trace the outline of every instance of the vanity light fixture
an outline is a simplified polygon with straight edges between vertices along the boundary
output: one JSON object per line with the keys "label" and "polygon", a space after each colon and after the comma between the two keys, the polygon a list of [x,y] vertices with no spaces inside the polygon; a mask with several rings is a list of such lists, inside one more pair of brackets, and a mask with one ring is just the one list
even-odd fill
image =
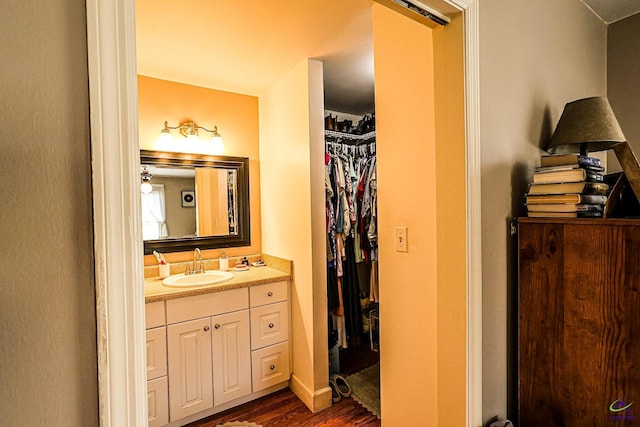
{"label": "vanity light fixture", "polygon": [[152,177],[151,173],[148,170],[146,166],[145,165],[142,169],[141,174],[140,172],[142,182],[141,185],[141,192],[144,194],[148,194],[152,192],[152,186],[150,182]]}
{"label": "vanity light fixture", "polygon": [[181,135],[191,142],[195,143],[199,142],[198,135],[199,131],[202,130],[212,134],[211,142],[212,144],[208,149],[214,154],[223,154],[224,150],[224,146],[222,138],[217,129],[217,126],[214,126],[213,131],[202,126],[197,125],[193,120],[185,120],[180,122],[178,126],[169,126],[167,121],[164,122],[164,127],[161,131],[160,136],[160,140],[164,142],[174,141],[171,130],[178,130]]}

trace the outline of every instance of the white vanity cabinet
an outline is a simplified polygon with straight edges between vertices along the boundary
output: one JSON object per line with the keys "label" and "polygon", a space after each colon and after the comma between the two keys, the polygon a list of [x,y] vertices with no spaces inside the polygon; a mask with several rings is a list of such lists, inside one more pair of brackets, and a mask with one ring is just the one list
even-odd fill
{"label": "white vanity cabinet", "polygon": [[290,376],[289,321],[288,283],[283,281],[250,287],[251,317],[251,333],[252,387],[254,393],[288,380]]}
{"label": "white vanity cabinet", "polygon": [[230,408],[286,387],[290,378],[289,315],[289,287],[288,280],[176,298],[146,304],[147,324],[147,383],[150,427],[173,426],[182,425]]}
{"label": "white vanity cabinet", "polygon": [[168,375],[169,383],[170,418],[172,422],[251,393],[251,379],[248,288],[242,288],[226,291],[168,300],[167,305]]}
{"label": "white vanity cabinet", "polygon": [[148,427],[159,427],[169,423],[168,398],[167,357],[165,307],[163,301],[145,304],[146,322],[146,354],[147,376],[148,420]]}

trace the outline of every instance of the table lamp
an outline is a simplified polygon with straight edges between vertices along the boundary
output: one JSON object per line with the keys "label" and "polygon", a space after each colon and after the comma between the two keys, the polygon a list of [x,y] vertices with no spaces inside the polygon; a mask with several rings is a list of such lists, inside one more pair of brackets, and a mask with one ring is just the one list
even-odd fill
{"label": "table lamp", "polygon": [[640,166],[628,144],[608,101],[606,97],[591,97],[573,101],[566,104],[552,137],[547,151],[554,154],[579,153],[586,156],[589,151],[600,151],[613,149],[625,175],[636,197],[640,201]]}

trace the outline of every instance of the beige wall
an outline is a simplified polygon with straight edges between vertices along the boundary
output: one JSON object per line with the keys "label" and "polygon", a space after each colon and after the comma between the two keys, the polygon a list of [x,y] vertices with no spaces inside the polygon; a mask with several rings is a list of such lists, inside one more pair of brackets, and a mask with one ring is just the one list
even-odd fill
{"label": "beige wall", "polygon": [[195,182],[194,178],[187,178],[165,177],[154,176],[152,180],[153,184],[164,184],[166,219],[168,227],[169,235],[173,237],[186,236],[195,236],[196,216],[196,208],[190,208],[182,207],[182,201],[181,190],[195,190]]}
{"label": "beige wall", "polygon": [[[225,156],[249,157],[251,246],[225,249],[227,255],[234,256],[261,252],[260,183],[258,113],[258,98],[254,97],[162,80],[139,75],[138,85],[140,149],[158,150],[158,136],[165,120],[172,126],[176,126],[181,120],[190,119],[211,130],[216,124],[225,142]],[[177,136],[175,146],[169,151],[190,152],[189,148],[184,138]],[[166,257],[171,262],[186,261],[191,257],[190,253],[171,253]],[[221,250],[202,251],[205,258],[218,257]],[[152,255],[146,255],[144,265],[152,265],[157,262]]]}
{"label": "beige wall", "polygon": [[438,412],[441,425],[454,426],[464,426],[466,421],[465,414],[459,407],[466,399],[466,201],[466,159],[464,93],[464,36],[463,16],[459,13],[446,27],[438,27],[433,30],[434,54],[436,165],[437,268],[438,320]]}
{"label": "beige wall", "polygon": [[3,124],[0,165],[2,212],[0,216],[0,285],[2,289],[0,300],[0,426],[98,426],[95,299],[93,269],[91,186],[85,7],[84,1],[56,0],[45,2],[22,0],[5,3],[0,18],[0,35],[3,64],[0,68],[0,119]]}
{"label": "beige wall", "polygon": [[[378,223],[380,250],[380,287],[381,391],[382,419],[384,425],[434,425],[465,426],[465,412],[460,410],[460,404],[466,400],[466,278],[464,82],[462,16],[456,16],[448,27],[431,29],[375,3],[373,8],[377,135]],[[408,230],[408,253],[395,252],[394,233],[396,226],[406,226]]]}
{"label": "beige wall", "polygon": [[520,2],[508,0],[480,1],[481,148],[482,172],[483,336],[483,412],[485,420],[494,415],[506,416],[508,398],[511,409],[514,405],[515,387],[507,393],[508,373],[513,380],[517,321],[515,314],[517,285],[515,239],[509,236],[508,223],[512,217],[525,214],[523,199],[533,168],[539,164],[540,147],[545,146],[566,103],[579,98],[606,95],[606,27],[580,0]]}
{"label": "beige wall", "polygon": [[[607,57],[607,96],[622,129],[636,157],[640,159],[640,121],[638,117],[640,113],[640,58],[638,52],[638,40],[640,40],[640,13],[612,24],[608,26]],[[608,158],[609,170],[620,170],[619,164],[612,151]]]}
{"label": "beige wall", "polygon": [[293,376],[291,387],[312,411],[322,409],[331,404],[331,394],[328,388],[327,308],[326,297],[326,256],[324,227],[324,159],[322,63],[312,60],[305,60],[272,85],[260,98],[260,145],[262,204],[262,238],[263,252],[292,260],[294,265],[291,295]]}
{"label": "beige wall", "polygon": [[[430,424],[438,425],[438,411],[437,282],[435,141],[433,38],[431,29],[378,4],[373,4],[373,18],[377,145],[378,226],[379,242],[381,401],[381,411],[384,424],[390,426],[411,425],[428,420]],[[394,251],[394,230],[396,226],[405,226],[408,230],[408,252],[402,253]]]}

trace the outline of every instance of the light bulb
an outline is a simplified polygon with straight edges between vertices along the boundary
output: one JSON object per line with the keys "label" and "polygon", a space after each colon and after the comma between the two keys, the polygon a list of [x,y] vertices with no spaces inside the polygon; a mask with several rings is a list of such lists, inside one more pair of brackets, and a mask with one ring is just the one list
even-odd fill
{"label": "light bulb", "polygon": [[174,138],[171,133],[167,130],[162,130],[157,141],[157,149],[161,150],[162,151],[170,151],[171,147],[172,147],[174,142]]}
{"label": "light bulb", "polygon": [[212,146],[211,150],[213,154],[220,155],[224,153],[224,144],[221,136],[220,135],[216,135],[214,134],[211,141],[212,142]]}
{"label": "light bulb", "polygon": [[144,194],[150,194],[152,191],[152,186],[148,181],[144,181],[141,185],[141,192]]}

